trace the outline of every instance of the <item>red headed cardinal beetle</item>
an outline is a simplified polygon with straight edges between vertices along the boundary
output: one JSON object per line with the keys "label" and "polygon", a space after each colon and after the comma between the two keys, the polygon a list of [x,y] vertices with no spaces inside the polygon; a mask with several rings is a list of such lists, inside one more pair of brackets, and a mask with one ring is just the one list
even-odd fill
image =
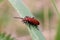
{"label": "red headed cardinal beetle", "polygon": [[25,18],[15,17],[13,18],[18,18],[22,19],[22,20],[24,23],[28,23],[32,25],[36,26],[40,24],[38,20],[36,20],[33,16],[32,18],[28,16],[23,17]]}
{"label": "red headed cardinal beetle", "polygon": [[37,27],[40,23],[38,23],[40,22],[33,17],[32,18],[28,16],[23,17],[25,18],[15,17],[13,18],[23,19],[21,20],[25,23],[29,23],[29,28],[31,24],[32,25],[36,27],[35,28],[37,28],[39,30]]}

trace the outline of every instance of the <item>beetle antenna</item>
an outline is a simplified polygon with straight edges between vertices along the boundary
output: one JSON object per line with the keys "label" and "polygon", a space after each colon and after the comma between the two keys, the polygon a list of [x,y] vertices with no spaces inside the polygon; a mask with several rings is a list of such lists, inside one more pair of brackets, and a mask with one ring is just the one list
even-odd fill
{"label": "beetle antenna", "polygon": [[12,17],[18,19],[22,19],[24,18],[16,17]]}

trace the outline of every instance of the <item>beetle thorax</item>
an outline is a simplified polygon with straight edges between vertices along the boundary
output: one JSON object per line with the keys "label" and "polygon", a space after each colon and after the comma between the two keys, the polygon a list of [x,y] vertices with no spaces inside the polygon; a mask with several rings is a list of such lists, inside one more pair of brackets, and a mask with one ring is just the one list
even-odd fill
{"label": "beetle thorax", "polygon": [[29,19],[25,18],[24,17],[23,22],[28,22],[28,20]]}

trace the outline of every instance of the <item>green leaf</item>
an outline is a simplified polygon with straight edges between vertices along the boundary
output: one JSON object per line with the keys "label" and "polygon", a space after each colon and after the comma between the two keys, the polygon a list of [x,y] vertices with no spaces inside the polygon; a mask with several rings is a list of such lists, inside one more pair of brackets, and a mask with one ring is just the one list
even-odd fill
{"label": "green leaf", "polygon": [[26,8],[24,4],[23,6],[22,0],[14,0],[16,1],[12,0],[9,0],[9,2],[13,5],[11,6],[15,6],[14,7],[17,11],[21,18],[22,17],[29,16],[33,17],[33,16],[27,7]]}
{"label": "green leaf", "polygon": [[[9,0],[9,1],[16,10],[18,12],[19,16],[21,16],[23,18],[26,16],[34,17],[28,8],[22,1],[23,0]],[[32,37],[32,40],[45,40],[44,36],[42,35],[41,31],[37,30],[37,28],[36,27],[31,25],[29,28],[29,24],[27,24],[27,27],[29,32]],[[38,27],[38,26],[37,25],[37,27]]]}
{"label": "green leaf", "polygon": [[12,35],[7,35],[4,33],[0,33],[0,40],[15,40],[10,36]]}

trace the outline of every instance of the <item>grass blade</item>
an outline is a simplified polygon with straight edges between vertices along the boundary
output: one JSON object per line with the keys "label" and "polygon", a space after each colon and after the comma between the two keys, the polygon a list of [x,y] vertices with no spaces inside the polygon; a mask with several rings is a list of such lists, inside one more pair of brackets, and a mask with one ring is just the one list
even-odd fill
{"label": "grass blade", "polygon": [[[20,17],[30,16],[33,17],[33,16],[29,10],[28,11],[27,6],[26,8],[24,4],[23,6],[22,0],[9,0],[9,2],[13,5],[11,6],[15,6],[14,7],[17,11],[19,13]],[[21,14],[20,15],[20,13],[21,13]]]}
{"label": "grass blade", "polygon": [[56,0],[51,0],[52,3],[57,13],[59,19],[58,22],[58,26],[56,36],[55,35],[55,40],[60,40],[60,13],[57,8],[55,1]]}
{"label": "grass blade", "polygon": [[0,33],[0,40],[10,40],[15,40],[15,38],[13,39],[13,37],[11,37],[9,33],[8,35],[5,33]]}
{"label": "grass blade", "polygon": [[[22,0],[9,0],[9,1],[19,14],[19,16],[23,17],[24,18],[26,16],[34,17],[28,8],[24,5],[24,3],[22,2]],[[37,30],[37,28],[34,27],[32,25],[29,27],[29,25],[27,24],[28,27],[27,28],[28,28],[28,31],[29,31],[31,36],[32,36],[32,40],[45,40],[44,36],[42,34],[41,31]],[[30,28],[31,27],[31,28]]]}
{"label": "grass blade", "polygon": [[55,9],[57,13],[59,17],[60,15],[60,14],[58,10],[56,5],[55,0],[51,0],[52,3],[54,8],[55,8]]}

